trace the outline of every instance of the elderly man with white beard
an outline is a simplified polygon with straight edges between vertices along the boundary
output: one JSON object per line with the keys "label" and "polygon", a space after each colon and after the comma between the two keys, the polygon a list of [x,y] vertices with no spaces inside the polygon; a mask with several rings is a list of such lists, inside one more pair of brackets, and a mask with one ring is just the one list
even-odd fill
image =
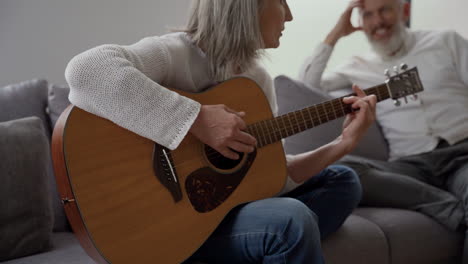
{"label": "elderly man with white beard", "polygon": [[[410,9],[409,4],[401,0],[353,0],[348,6],[326,38],[306,60],[300,74],[300,78],[311,87],[316,87],[328,92],[348,88],[353,84],[365,88],[375,86],[385,80],[384,71],[402,63],[406,64],[410,67],[417,66],[424,88],[417,99],[397,107],[389,99],[377,105],[377,118],[389,145],[389,161],[379,161],[354,157],[347,157],[340,162],[352,167],[360,176],[364,192],[361,204],[373,206],[383,206],[410,209],[426,214],[452,230],[458,230],[465,233],[465,240],[462,263],[468,263],[468,238],[466,230],[468,223],[468,41],[453,31],[432,31],[410,30],[405,25],[409,18]],[[341,38],[358,31],[364,31],[372,49],[368,54],[361,56],[354,56],[332,71],[324,71],[337,41]],[[351,14],[356,7],[359,11],[360,23],[357,28],[351,22]]]}

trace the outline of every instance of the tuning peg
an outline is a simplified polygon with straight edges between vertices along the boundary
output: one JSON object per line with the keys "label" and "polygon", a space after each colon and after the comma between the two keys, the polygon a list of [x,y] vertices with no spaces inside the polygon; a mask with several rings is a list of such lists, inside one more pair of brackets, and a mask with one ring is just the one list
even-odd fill
{"label": "tuning peg", "polygon": [[418,95],[417,94],[413,94],[410,98],[415,101],[418,100]]}
{"label": "tuning peg", "polygon": [[397,76],[399,74],[399,70],[397,66],[394,66],[393,69],[394,72]]}
{"label": "tuning peg", "polygon": [[385,69],[384,74],[389,80],[391,77],[391,75],[389,69]]}
{"label": "tuning peg", "polygon": [[399,107],[401,104],[401,102],[397,99],[393,101],[395,106]]}
{"label": "tuning peg", "polygon": [[400,66],[400,70],[402,71],[406,71],[408,69],[408,65],[404,63],[403,62]]}

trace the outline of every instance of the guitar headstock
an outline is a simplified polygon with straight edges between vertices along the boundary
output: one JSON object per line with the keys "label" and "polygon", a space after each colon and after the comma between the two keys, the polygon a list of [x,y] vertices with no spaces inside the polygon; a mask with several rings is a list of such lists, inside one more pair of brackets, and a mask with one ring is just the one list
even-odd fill
{"label": "guitar headstock", "polygon": [[412,95],[412,99],[417,100],[417,92],[423,91],[423,86],[419,77],[418,71],[416,67],[407,70],[407,64],[403,64],[398,68],[396,65],[393,69],[395,75],[391,76],[388,68],[385,72],[387,79],[385,82],[388,89],[389,95],[394,101],[394,104],[397,106],[401,105],[399,98],[404,98],[405,102],[407,102],[407,96]]}

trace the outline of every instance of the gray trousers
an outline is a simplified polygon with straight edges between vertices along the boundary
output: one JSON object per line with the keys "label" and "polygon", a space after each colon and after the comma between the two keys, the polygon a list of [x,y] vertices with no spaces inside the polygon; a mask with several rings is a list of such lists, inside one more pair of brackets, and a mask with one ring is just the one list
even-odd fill
{"label": "gray trousers", "polygon": [[[360,205],[400,208],[408,209],[420,212],[433,218],[440,223],[452,230],[465,230],[468,225],[468,138],[461,142],[451,146],[443,140],[432,152],[405,157],[394,161],[383,161],[373,160],[352,156],[348,156],[338,162],[354,169],[360,177],[363,190],[363,198]],[[463,263],[468,263],[468,231],[465,231],[465,240],[463,252]]]}

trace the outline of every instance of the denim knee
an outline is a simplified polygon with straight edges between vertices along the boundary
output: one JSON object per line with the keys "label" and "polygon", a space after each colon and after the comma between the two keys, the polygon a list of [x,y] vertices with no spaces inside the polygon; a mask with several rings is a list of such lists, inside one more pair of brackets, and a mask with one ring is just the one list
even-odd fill
{"label": "denim knee", "polygon": [[280,208],[274,218],[276,219],[275,223],[283,229],[283,234],[287,236],[293,234],[306,237],[315,236],[320,237],[320,232],[318,226],[318,218],[316,214],[311,210],[302,202],[296,199],[292,198],[288,198],[275,198],[280,200],[277,203],[278,208]]}
{"label": "denim knee", "polygon": [[261,202],[263,208],[267,208],[271,213],[267,222],[265,222],[262,242],[264,255],[263,263],[323,263],[323,255],[321,251],[320,230],[318,224],[318,218],[314,212],[309,209],[306,205],[297,199],[284,197],[267,199]]}
{"label": "denim knee", "polygon": [[359,203],[361,201],[363,192],[361,183],[358,174],[351,168],[347,166],[343,165],[333,165],[328,168],[332,171],[335,172],[334,181],[339,182],[340,188],[343,193],[343,196],[347,198],[346,201],[350,208],[355,208]]}

